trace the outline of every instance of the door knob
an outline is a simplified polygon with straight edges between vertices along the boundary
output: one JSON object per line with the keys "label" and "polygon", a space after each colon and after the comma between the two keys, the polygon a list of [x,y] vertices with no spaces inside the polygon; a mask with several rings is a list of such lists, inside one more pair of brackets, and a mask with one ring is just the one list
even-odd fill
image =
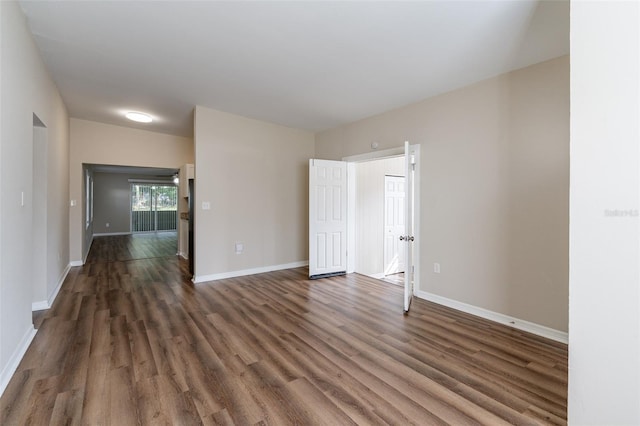
{"label": "door knob", "polygon": [[401,236],[399,237],[400,241],[404,241],[405,239],[405,237],[403,236]]}

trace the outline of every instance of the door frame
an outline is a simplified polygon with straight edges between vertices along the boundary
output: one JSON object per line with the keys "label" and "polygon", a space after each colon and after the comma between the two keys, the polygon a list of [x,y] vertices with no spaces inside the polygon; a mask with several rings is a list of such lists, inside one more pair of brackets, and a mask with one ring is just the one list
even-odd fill
{"label": "door frame", "polygon": [[[356,202],[356,163],[378,160],[386,158],[396,157],[405,155],[405,146],[344,157],[341,159],[347,163],[347,273],[355,273],[356,234],[355,232],[356,222],[355,208]],[[413,203],[413,226],[414,232],[417,242],[413,247],[414,259],[418,259],[413,263],[414,273],[414,281],[418,283],[418,286],[414,286],[413,290],[414,296],[422,287],[422,283],[420,279],[420,248],[421,244],[420,221],[420,168],[421,164],[420,157],[420,144],[413,144],[409,147],[414,153],[416,157],[414,172],[413,192],[414,196]]]}

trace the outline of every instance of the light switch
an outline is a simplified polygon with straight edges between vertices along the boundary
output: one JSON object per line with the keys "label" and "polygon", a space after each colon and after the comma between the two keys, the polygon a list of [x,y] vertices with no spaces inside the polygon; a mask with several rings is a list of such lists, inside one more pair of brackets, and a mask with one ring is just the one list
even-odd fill
{"label": "light switch", "polygon": [[206,201],[204,202],[202,202],[202,210],[209,210],[211,209],[211,205],[210,202]]}
{"label": "light switch", "polygon": [[70,199],[70,205],[71,207],[76,206],[76,200],[72,199],[71,201]]}

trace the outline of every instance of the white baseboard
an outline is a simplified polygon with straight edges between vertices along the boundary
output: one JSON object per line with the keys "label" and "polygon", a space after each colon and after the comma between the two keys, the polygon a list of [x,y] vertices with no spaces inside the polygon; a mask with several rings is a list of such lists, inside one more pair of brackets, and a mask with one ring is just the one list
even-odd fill
{"label": "white baseboard", "polygon": [[32,311],[36,311],[49,309],[53,304],[54,301],[57,296],[62,285],[67,276],[70,269],[73,265],[71,261],[65,268],[61,274],[59,278],[56,286],[50,295],[49,294],[48,300],[33,302],[32,305]]}
{"label": "white baseboard", "polygon": [[50,308],[50,306],[47,300],[44,300],[40,301],[32,302],[32,311],[38,311],[45,310]]}
{"label": "white baseboard", "polygon": [[207,275],[199,276],[194,276],[193,281],[195,283],[199,283],[243,276],[252,275],[262,273],[308,266],[308,261],[301,261],[285,264],[268,266],[236,271]]}
{"label": "white baseboard", "polygon": [[188,254],[183,252],[177,252],[178,256],[182,257],[183,259],[188,260]]}
{"label": "white baseboard", "polygon": [[126,235],[130,235],[133,233],[131,232],[115,232],[111,233],[94,233],[93,235],[94,237],[99,236],[113,236]]}
{"label": "white baseboard", "polygon": [[90,243],[86,251],[83,255],[83,258],[81,264],[76,266],[81,266],[85,264],[87,259],[94,240],[94,234],[92,234]]}
{"label": "white baseboard", "polygon": [[417,291],[416,296],[423,299],[442,305],[486,319],[553,340],[561,343],[568,344],[568,333],[506,315],[488,310],[423,291]]}
{"label": "white baseboard", "polygon": [[83,266],[84,264],[85,263],[81,260],[73,260],[75,261],[71,261],[69,265],[72,267]]}
{"label": "white baseboard", "polygon": [[69,272],[72,265],[70,264],[69,263],[61,274],[58,280],[58,282],[55,288],[49,296],[49,297],[48,301],[50,306],[52,306],[54,301],[56,298]]}
{"label": "white baseboard", "polygon": [[31,326],[27,328],[23,337],[0,374],[0,397],[3,394],[8,384],[19,365],[23,357],[36,334],[36,330]]}
{"label": "white baseboard", "polygon": [[375,273],[377,274],[367,275],[369,276],[376,279],[383,279],[385,278],[385,274],[383,273]]}

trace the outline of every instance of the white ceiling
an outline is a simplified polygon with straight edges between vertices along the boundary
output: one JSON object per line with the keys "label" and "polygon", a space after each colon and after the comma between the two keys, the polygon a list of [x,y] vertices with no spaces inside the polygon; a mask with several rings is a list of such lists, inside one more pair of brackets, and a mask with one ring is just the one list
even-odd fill
{"label": "white ceiling", "polygon": [[[331,128],[408,104],[518,68],[566,54],[569,50],[569,1],[491,1],[358,2],[314,2],[58,1],[40,2],[20,1],[42,55],[73,117],[185,136],[193,134],[193,109],[196,104],[283,125],[316,131]],[[123,111],[144,110],[157,118],[153,125],[133,124],[122,117]]]}

